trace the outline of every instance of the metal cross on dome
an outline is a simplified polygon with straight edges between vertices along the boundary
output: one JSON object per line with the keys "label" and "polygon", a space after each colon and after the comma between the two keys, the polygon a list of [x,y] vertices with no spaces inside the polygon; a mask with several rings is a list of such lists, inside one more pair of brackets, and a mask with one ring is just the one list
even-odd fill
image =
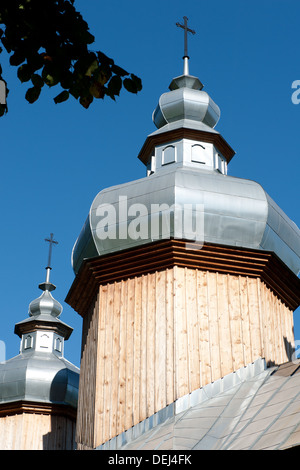
{"label": "metal cross on dome", "polygon": [[189,58],[188,54],[187,37],[189,31],[192,35],[196,34],[196,32],[188,27],[187,24],[188,19],[185,15],[183,18],[184,20],[184,24],[182,24],[178,22],[177,21],[176,26],[181,27],[183,30],[184,28],[184,57],[182,58]]}
{"label": "metal cross on dome", "polygon": [[49,244],[48,263],[46,268],[47,272],[46,282],[49,282],[50,277],[51,263],[52,251],[52,247],[55,243],[57,246],[58,242],[53,238],[53,233],[51,233],[50,236],[50,238],[46,238],[45,241],[49,243]]}

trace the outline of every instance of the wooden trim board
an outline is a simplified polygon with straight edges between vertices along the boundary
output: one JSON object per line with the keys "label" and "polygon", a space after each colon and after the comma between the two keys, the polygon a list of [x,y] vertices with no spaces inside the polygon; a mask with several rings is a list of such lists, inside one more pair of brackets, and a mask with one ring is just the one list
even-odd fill
{"label": "wooden trim board", "polygon": [[100,285],[127,279],[144,274],[160,271],[175,266],[187,267],[207,271],[259,278],[293,311],[300,305],[300,279],[272,252],[208,244],[201,245],[182,240],[169,239],[155,242],[135,248],[90,259],[84,261],[74,281],[66,298],[66,302],[71,306],[82,316],[86,314],[97,292]]}

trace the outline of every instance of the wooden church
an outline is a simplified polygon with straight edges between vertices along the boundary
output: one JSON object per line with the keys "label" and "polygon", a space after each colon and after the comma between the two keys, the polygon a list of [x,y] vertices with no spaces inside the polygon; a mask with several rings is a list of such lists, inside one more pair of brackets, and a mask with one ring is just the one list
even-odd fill
{"label": "wooden church", "polygon": [[[197,449],[284,447],[299,425],[300,413],[279,434],[280,438],[271,444],[264,442],[269,428],[273,434],[286,416],[276,401],[284,390],[282,376],[296,393],[283,406],[300,404],[294,381],[300,381],[294,362],[293,312],[300,304],[300,231],[257,182],[226,175],[227,168],[235,152],[215,128],[220,116],[220,108],[204,90],[201,81],[189,73],[189,60],[185,44],[183,75],[173,79],[167,92],[162,94],[152,117],[157,130],[147,137],[138,157],[145,164],[147,173],[145,178],[102,190],[94,199],[86,221],[73,249],[72,260],[76,276],[66,300],[83,319],[82,350],[76,437],[78,449]],[[274,401],[270,401],[272,421],[260,419],[259,410],[265,413],[269,403],[263,401],[257,409],[254,438],[250,432],[254,417],[246,421],[247,411],[251,414],[251,404],[274,383]],[[204,422],[212,404],[230,398],[231,415],[218,406],[223,425],[217,424],[214,415]],[[212,437],[209,433],[214,423],[216,430]],[[188,31],[185,17],[184,30]]]}
{"label": "wooden church", "polygon": [[[81,367],[78,387],[79,372],[63,358],[63,344],[72,330],[59,319],[61,308],[51,295],[53,287],[48,278],[41,286],[43,295],[30,305],[30,318],[16,325],[16,332],[22,338],[20,355],[0,366],[0,448],[14,446],[14,437],[3,441],[5,428],[13,436],[19,421],[26,422],[27,430],[36,422],[39,429],[35,443],[23,442],[23,448],[59,448],[115,450],[285,449],[300,446],[300,367],[294,356],[293,312],[300,306],[300,231],[257,182],[227,175],[227,167],[236,153],[215,128],[220,118],[220,108],[205,91],[200,80],[190,74],[186,40],[189,29],[184,17],[185,48],[183,74],[173,79],[167,92],[162,94],[152,117],[157,130],[147,136],[138,156],[146,168],[146,177],[102,190],[94,199],[86,221],[73,249],[72,260],[75,278],[65,301],[83,318]],[[37,374],[45,369],[45,360],[52,365],[51,374]]]}

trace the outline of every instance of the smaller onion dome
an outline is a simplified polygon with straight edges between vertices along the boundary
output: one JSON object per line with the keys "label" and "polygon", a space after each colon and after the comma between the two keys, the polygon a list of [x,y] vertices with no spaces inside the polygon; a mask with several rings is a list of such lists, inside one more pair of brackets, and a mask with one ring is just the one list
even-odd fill
{"label": "smaller onion dome", "polygon": [[52,296],[50,291],[55,289],[54,285],[50,283],[44,283],[39,286],[44,291],[41,296],[31,302],[29,306],[29,315],[31,316],[46,315],[50,315],[56,318],[58,318],[62,312],[63,309],[61,304]]}
{"label": "smaller onion dome", "polygon": [[40,284],[39,287],[44,292],[40,296],[32,301],[29,305],[29,312],[28,310],[29,317],[15,325],[15,332],[18,336],[22,337],[23,334],[28,332],[33,329],[35,330],[47,327],[47,329],[51,329],[61,335],[66,340],[69,338],[73,330],[71,327],[62,322],[59,318],[63,309],[62,305],[52,296],[51,291],[55,290],[56,286],[49,281],[51,268],[47,266],[47,275],[46,282]]}
{"label": "smaller onion dome", "polygon": [[185,57],[184,74],[173,79],[169,87],[170,91],[161,95],[158,105],[154,111],[152,117],[154,123],[159,129],[168,124],[183,120],[193,121],[198,123],[200,122],[213,129],[219,121],[221,112],[217,105],[203,89],[203,85],[200,80],[196,77],[189,75],[187,62],[189,58]]}
{"label": "smaller onion dome", "polygon": [[[73,329],[59,319],[63,309],[61,304],[50,293],[57,288],[50,281],[50,257],[49,255],[46,280],[38,286],[43,292],[41,296],[31,302],[29,306],[29,317],[15,325],[15,332],[21,339],[20,354],[0,364],[0,406],[6,404],[14,402],[25,401],[56,404],[69,406],[76,411],[77,406],[79,382],[79,369],[64,358],[64,341],[70,337]],[[50,243],[54,242],[51,236]]]}

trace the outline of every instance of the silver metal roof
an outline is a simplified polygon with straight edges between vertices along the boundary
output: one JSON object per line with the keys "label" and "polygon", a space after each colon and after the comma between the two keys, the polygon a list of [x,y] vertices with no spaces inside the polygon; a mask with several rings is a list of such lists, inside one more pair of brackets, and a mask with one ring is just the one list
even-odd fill
{"label": "silver metal roof", "polygon": [[56,356],[54,353],[38,352],[33,349],[27,352],[22,352],[17,356],[0,364],[0,405],[6,403],[11,403],[17,401],[27,401],[43,403],[48,403],[68,405],[77,408],[79,380],[79,369],[64,358]]}
{"label": "silver metal roof", "polygon": [[[98,194],[93,202],[86,222],[74,246],[72,256],[73,268],[77,273],[83,260],[94,256],[111,253],[151,242],[151,223],[153,223],[152,204],[166,204],[171,208],[173,204],[182,207],[187,204],[203,206],[203,242],[272,251],[297,275],[300,269],[300,230],[283,212],[258,183],[249,180],[222,175],[218,172],[198,169],[177,164],[173,164],[148,177],[125,184],[105,189]],[[124,222],[122,197],[127,202],[127,206],[132,208],[134,204],[142,204],[147,211],[144,217],[145,226],[148,222],[148,235],[144,238],[133,239],[128,232],[126,237],[99,239],[99,222],[104,219],[99,214],[99,207],[113,207],[116,215],[108,229],[112,233],[118,234],[120,229],[124,230],[124,223],[128,228],[130,217]],[[164,230],[163,223],[159,224],[158,240],[178,236],[178,220],[171,217],[169,232]],[[141,224],[144,219],[140,216]]]}
{"label": "silver metal roof", "polygon": [[299,365],[288,365],[291,370],[290,374],[281,373],[281,366],[267,369],[263,359],[260,359],[249,365],[183,397],[151,417],[97,448],[100,450],[250,450],[266,450],[287,449],[294,446],[300,445],[300,416],[299,412],[300,400],[299,388],[300,384]]}
{"label": "silver metal roof", "polygon": [[47,268],[47,280],[39,286],[43,292],[41,296],[31,302],[29,306],[29,317],[15,325],[15,333],[21,337],[20,354],[0,364],[0,405],[18,401],[28,401],[42,403],[50,403],[68,405],[77,408],[79,382],[79,369],[64,358],[64,341],[70,336],[72,329],[58,318],[62,311],[62,306],[50,293],[56,288],[49,280],[50,268]]}
{"label": "silver metal roof", "polygon": [[31,327],[33,332],[37,327],[43,325],[46,329],[50,330],[50,329],[54,330],[66,340],[69,338],[73,330],[72,328],[59,319],[63,309],[62,305],[52,296],[51,292],[55,290],[56,286],[49,281],[49,269],[47,269],[47,281],[39,285],[39,288],[43,291],[41,295],[30,303],[28,313],[29,317],[23,320],[15,325],[15,332],[20,338],[24,334],[22,333],[30,331]]}
{"label": "silver metal roof", "polygon": [[189,74],[188,56],[184,57],[184,66],[183,75],[173,79],[169,86],[170,91],[161,95],[159,102],[152,116],[153,121],[157,128],[161,128],[168,124],[176,122],[185,119],[195,122],[202,123],[210,128],[214,128],[220,117],[220,109],[207,93],[203,90],[203,85],[199,79]]}
{"label": "silver metal roof", "polygon": [[[173,214],[172,207],[183,208],[191,205],[189,225],[194,227],[202,209],[203,223],[197,241],[271,251],[273,251],[297,276],[300,270],[300,230],[283,212],[258,183],[249,180],[227,176],[227,162],[214,143],[214,136],[219,133],[213,128],[220,117],[220,109],[202,89],[203,85],[198,78],[185,74],[171,81],[170,91],[162,95],[152,117],[158,129],[150,136],[158,136],[161,143],[156,145],[153,153],[149,155],[148,177],[102,190],[94,200],[83,228],[73,248],[72,257],[73,270],[77,273],[84,259],[116,252],[151,242],[153,240],[175,237],[190,240],[192,231],[182,233],[182,217]],[[199,132],[199,139],[172,137],[180,127],[205,132],[206,142],[200,142],[204,135]],[[135,210],[138,217],[133,224],[140,224],[144,229],[140,234],[129,232]],[[164,205],[165,209],[158,214],[153,214],[154,204]],[[169,230],[157,221],[163,217],[165,222],[170,216]],[[154,237],[151,228],[153,223],[159,226]],[[107,223],[105,234],[102,226]]]}
{"label": "silver metal roof", "polygon": [[[179,82],[178,88],[170,91],[161,95],[158,106],[153,113],[153,122],[159,129],[167,124],[183,119],[186,119],[198,122],[202,122],[212,128],[216,125],[220,117],[220,110],[219,108],[205,91],[201,90],[197,87],[193,87],[197,79],[194,77],[189,77],[183,76],[174,79],[171,85],[175,82]],[[187,78],[190,78],[193,83],[183,83],[183,79],[187,80]],[[182,82],[178,81],[182,78]]]}

